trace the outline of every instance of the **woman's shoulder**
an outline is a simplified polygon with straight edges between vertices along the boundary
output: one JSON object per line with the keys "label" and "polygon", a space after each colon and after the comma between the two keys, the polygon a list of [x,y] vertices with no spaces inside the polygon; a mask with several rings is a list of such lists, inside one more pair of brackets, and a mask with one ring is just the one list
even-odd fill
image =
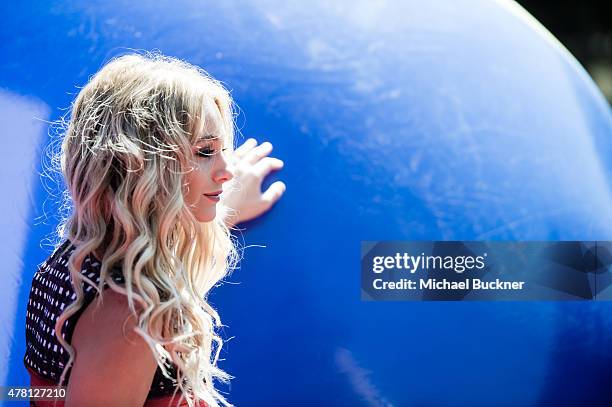
{"label": "woman's shoulder", "polygon": [[[78,330],[82,337],[90,335],[92,340],[99,341],[105,344],[120,342],[125,339],[135,340],[141,337],[133,331],[138,322],[138,317],[134,314],[129,306],[127,296],[110,289],[106,289],[100,295],[100,300],[93,303],[86,309],[75,329],[75,335],[74,340],[77,340],[76,335]],[[142,311],[135,302],[136,313]],[[79,346],[76,341],[74,346]]]}
{"label": "woman's shoulder", "polygon": [[101,295],[102,302],[93,302],[85,311],[76,325],[72,340],[72,344],[78,354],[71,375],[68,393],[77,399],[87,400],[92,389],[113,389],[112,393],[101,396],[111,404],[115,401],[128,399],[141,406],[149,392],[151,383],[157,368],[157,363],[148,344],[135,330],[138,325],[138,318],[132,313],[125,295],[106,289]]}

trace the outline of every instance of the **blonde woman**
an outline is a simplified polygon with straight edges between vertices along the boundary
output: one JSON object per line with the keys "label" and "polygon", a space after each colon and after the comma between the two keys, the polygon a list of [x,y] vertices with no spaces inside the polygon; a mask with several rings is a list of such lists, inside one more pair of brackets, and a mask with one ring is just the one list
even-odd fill
{"label": "blonde woman", "polygon": [[214,329],[220,325],[220,317],[207,301],[208,293],[233,267],[238,257],[229,230],[230,226],[256,217],[268,210],[282,195],[286,187],[279,181],[262,193],[260,184],[267,174],[282,167],[282,161],[268,156],[273,146],[250,139],[234,151],[233,104],[228,92],[205,72],[185,62],[157,54],[131,55],[115,58],[94,75],[74,101],[59,160],[73,209],[59,229],[62,242],[39,269],[33,278],[26,318],[27,349],[24,362],[30,373],[33,386],[50,385],[67,386],[65,406],[104,406],[231,405],[215,387],[216,381],[228,381],[229,375],[217,366],[222,341]]}

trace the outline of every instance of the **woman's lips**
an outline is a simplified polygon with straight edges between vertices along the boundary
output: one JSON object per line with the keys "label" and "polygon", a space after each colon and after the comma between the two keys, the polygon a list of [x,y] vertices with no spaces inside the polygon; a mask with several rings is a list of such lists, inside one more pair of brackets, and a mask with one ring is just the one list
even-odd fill
{"label": "woman's lips", "polygon": [[220,195],[222,192],[223,191],[219,191],[209,194],[204,194],[205,197],[214,202],[219,202],[220,200]]}

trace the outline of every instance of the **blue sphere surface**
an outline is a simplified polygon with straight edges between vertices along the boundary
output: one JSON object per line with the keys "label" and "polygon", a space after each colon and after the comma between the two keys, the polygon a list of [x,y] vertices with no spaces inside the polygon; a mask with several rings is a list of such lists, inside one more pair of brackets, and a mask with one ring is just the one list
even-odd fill
{"label": "blue sphere surface", "polygon": [[[272,211],[243,227],[244,259],[236,272],[211,297],[225,325],[221,367],[234,376],[231,386],[221,387],[236,405],[499,406],[568,405],[587,402],[600,406],[609,401],[612,328],[611,305],[604,303],[486,302],[361,302],[360,297],[360,242],[368,240],[610,240],[612,235],[612,202],[609,183],[612,166],[612,116],[610,108],[582,67],[548,32],[514,2],[481,0],[380,2],[231,2],[166,1],[144,4],[113,0],[109,1],[3,4],[5,23],[0,29],[4,61],[0,69],[1,104],[22,106],[48,120],[57,119],[89,77],[111,57],[132,50],[159,50],[201,66],[229,88],[242,113],[237,124],[244,136],[271,141],[286,167],[271,178],[285,181],[288,191]],[[25,259],[10,271],[24,282],[15,295],[2,300],[13,335],[6,384],[25,383],[23,322],[30,280],[37,264],[48,255],[39,245],[54,225],[37,223],[49,195],[36,177],[41,159],[36,155],[21,166],[32,177],[24,190],[18,178],[3,179],[3,187],[33,197],[29,212],[10,220],[10,227],[20,232],[21,240],[3,234],[3,245],[15,245],[10,255]],[[45,151],[44,126],[29,126],[13,144],[18,148]],[[3,122],[16,122],[13,110],[3,110]]]}

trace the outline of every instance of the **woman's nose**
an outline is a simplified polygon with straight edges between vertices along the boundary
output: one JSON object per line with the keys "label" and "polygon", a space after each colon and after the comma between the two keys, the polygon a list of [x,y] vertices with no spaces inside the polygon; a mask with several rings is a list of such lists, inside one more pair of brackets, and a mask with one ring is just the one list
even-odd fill
{"label": "woman's nose", "polygon": [[228,162],[224,154],[219,154],[219,158],[215,169],[213,172],[213,179],[216,183],[221,184],[226,182],[230,180],[234,177],[233,169],[228,165]]}
{"label": "woman's nose", "polygon": [[221,184],[226,182],[230,180],[234,177],[234,175],[229,169],[225,168],[223,168],[216,172],[213,178],[216,183]]}

